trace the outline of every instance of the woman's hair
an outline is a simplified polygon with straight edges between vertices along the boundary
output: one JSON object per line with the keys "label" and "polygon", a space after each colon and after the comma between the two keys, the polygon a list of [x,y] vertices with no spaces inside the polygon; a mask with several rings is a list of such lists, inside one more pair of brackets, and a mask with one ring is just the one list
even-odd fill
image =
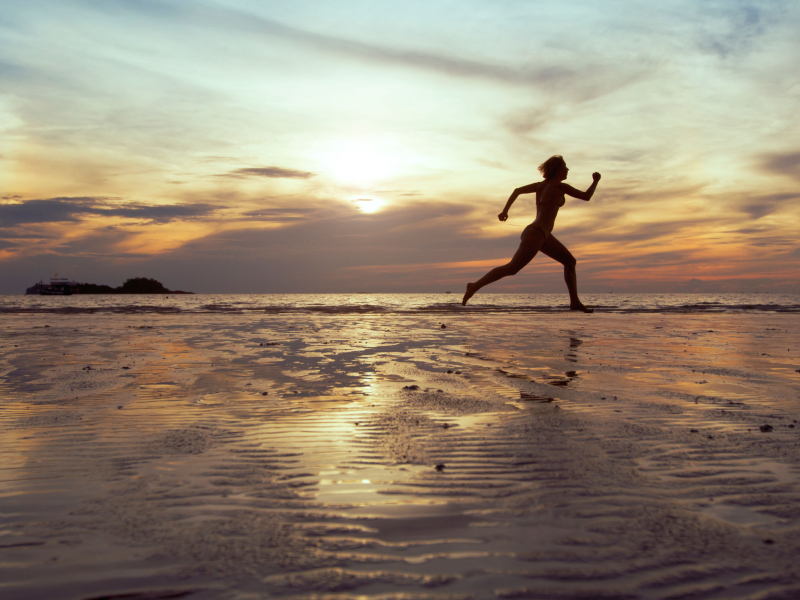
{"label": "woman's hair", "polygon": [[565,161],[561,155],[554,155],[538,166],[538,171],[542,174],[545,179],[549,179],[555,176],[555,175],[561,167],[565,165]]}

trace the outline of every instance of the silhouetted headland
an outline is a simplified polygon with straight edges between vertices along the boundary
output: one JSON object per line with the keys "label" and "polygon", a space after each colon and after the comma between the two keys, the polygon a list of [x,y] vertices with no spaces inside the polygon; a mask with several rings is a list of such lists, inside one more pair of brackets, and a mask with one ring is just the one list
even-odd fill
{"label": "silhouetted headland", "polygon": [[80,283],[63,279],[51,280],[50,284],[39,282],[26,290],[26,294],[55,295],[90,294],[193,294],[193,292],[178,290],[169,290],[156,280],[142,277],[128,279],[120,286],[115,288],[104,284]]}

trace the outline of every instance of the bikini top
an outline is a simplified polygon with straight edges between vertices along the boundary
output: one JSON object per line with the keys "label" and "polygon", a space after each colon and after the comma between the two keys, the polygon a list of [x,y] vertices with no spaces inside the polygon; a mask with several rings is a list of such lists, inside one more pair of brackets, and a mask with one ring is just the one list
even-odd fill
{"label": "bikini top", "polygon": [[[540,199],[544,197],[545,193],[545,189],[542,189],[538,195],[537,193],[536,202],[536,206],[545,205],[556,205],[560,207],[565,205],[565,199],[563,194],[558,202],[544,202]],[[544,188],[547,188],[552,182],[552,180],[548,180],[545,184]]]}

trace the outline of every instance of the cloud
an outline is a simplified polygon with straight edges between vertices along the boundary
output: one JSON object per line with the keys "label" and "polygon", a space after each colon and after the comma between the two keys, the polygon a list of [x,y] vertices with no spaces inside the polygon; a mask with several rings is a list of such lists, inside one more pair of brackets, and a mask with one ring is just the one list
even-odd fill
{"label": "cloud", "polygon": [[784,175],[800,180],[800,152],[793,152],[791,153],[779,153],[763,156],[760,164],[761,168],[769,173]]}
{"label": "cloud", "polygon": [[85,211],[94,203],[101,200],[89,197],[77,197],[75,198],[61,198],[30,200],[25,202],[0,205],[0,226],[5,227],[29,223],[39,223],[77,221],[80,213]]}
{"label": "cloud", "polygon": [[74,222],[91,215],[127,218],[145,220],[156,223],[165,223],[170,221],[192,219],[205,216],[215,211],[218,208],[207,204],[153,205],[135,204],[112,205],[107,198],[84,197],[59,197],[57,198],[28,200],[24,202],[9,204],[0,204],[0,227],[10,227],[23,224],[63,222]]}
{"label": "cloud", "polygon": [[273,20],[261,18],[251,14],[222,10],[206,13],[216,22],[225,21],[230,25],[239,29],[249,30],[253,33],[286,39],[307,45],[326,52],[334,52],[364,59],[425,69],[453,76],[486,78],[508,83],[546,85],[560,80],[576,78],[576,74],[572,70],[557,66],[550,66],[535,68],[518,68],[467,59],[445,56],[428,52],[387,47],[355,41],[324,34],[311,32],[285,25]]}
{"label": "cloud", "polygon": [[503,124],[507,130],[514,134],[525,135],[542,128],[551,123],[554,115],[552,110],[538,109],[523,110],[510,115],[504,119]]}
{"label": "cloud", "polygon": [[307,179],[315,176],[315,173],[272,166],[267,167],[245,168],[237,169],[224,174],[218,175],[219,177],[240,178],[256,177],[277,178],[290,178]]}
{"label": "cloud", "polygon": [[[616,243],[657,240],[666,236],[674,237],[680,234],[687,228],[697,224],[697,220],[691,222],[676,220],[661,222],[628,224],[609,219],[605,221],[612,222],[613,226],[603,227],[594,221],[588,224],[559,227],[554,233],[560,238],[571,238],[577,240],[587,240],[593,242],[612,242]],[[712,219],[705,219],[709,223]]]}
{"label": "cloud", "polygon": [[207,204],[191,204],[189,205],[135,205],[118,208],[97,208],[90,210],[92,214],[107,216],[117,216],[127,218],[147,220],[158,223],[164,223],[176,220],[187,220],[207,216],[218,208]]}
{"label": "cloud", "polygon": [[713,3],[707,6],[699,5],[698,23],[702,23],[702,33],[698,46],[702,49],[715,54],[724,59],[750,49],[754,45],[754,41],[768,32],[767,25],[776,22],[781,16],[782,8],[779,3],[773,3],[772,8],[764,3],[760,6],[747,2],[727,2],[717,4]]}
{"label": "cloud", "polygon": [[308,218],[317,211],[309,208],[266,208],[249,211],[242,213],[242,217],[247,220],[261,220],[275,222],[291,222],[300,221]]}
{"label": "cloud", "polygon": [[[334,35],[306,30],[240,10],[206,6],[202,8],[198,6],[181,15],[182,19],[193,20],[202,26],[212,26],[216,29],[222,26],[259,37],[285,40],[328,55],[335,54],[349,58],[376,63],[382,66],[390,65],[426,71],[453,77],[484,80],[504,84],[536,87],[550,93],[569,87],[570,97],[586,101],[614,91],[651,74],[654,65],[642,59],[624,69],[619,69],[618,63],[585,62],[577,68],[554,63],[544,65],[541,56],[523,64],[505,64],[415,49],[365,42]],[[176,13],[182,9],[174,8]]]}
{"label": "cloud", "polygon": [[754,219],[758,219],[775,212],[779,210],[783,204],[789,201],[794,204],[799,194],[785,193],[779,193],[761,196],[747,201],[741,208]]}
{"label": "cloud", "polygon": [[692,278],[687,281],[683,283],[677,283],[682,287],[687,288],[691,290],[703,290],[708,287],[706,282],[700,279],[696,278]]}

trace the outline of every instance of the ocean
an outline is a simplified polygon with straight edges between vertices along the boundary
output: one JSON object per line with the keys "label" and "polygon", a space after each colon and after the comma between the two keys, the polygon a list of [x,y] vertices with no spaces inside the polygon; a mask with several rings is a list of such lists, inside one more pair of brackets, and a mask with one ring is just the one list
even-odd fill
{"label": "ocean", "polygon": [[[160,295],[89,295],[55,296],[0,295],[0,314],[147,313],[176,314],[221,313],[232,314],[319,313],[338,314],[377,313],[428,314],[443,313],[460,314],[490,313],[496,314],[533,313],[556,313],[566,310],[568,301],[567,294],[477,294],[466,307],[461,307],[461,293],[402,294],[398,293],[352,293],[348,294],[224,294]],[[604,294],[583,294],[582,300],[598,312],[619,313],[800,313],[800,295],[755,293],[629,294],[608,293]]]}

